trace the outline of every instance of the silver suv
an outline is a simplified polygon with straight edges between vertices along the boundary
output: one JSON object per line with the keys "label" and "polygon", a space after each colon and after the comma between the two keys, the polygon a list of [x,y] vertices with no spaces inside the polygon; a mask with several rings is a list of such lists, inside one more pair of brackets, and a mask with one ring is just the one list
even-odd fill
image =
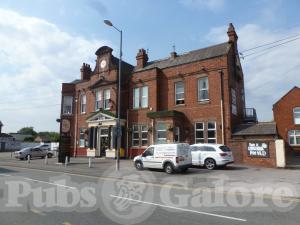
{"label": "silver suv", "polygon": [[14,152],[14,153],[15,158],[17,158],[21,160],[26,159],[28,159],[28,157],[33,158],[45,158],[47,156],[49,158],[50,158],[54,155],[52,153],[47,151],[47,150],[39,148],[40,147],[36,147],[30,148],[32,147],[26,147],[28,148],[24,148],[19,151]]}

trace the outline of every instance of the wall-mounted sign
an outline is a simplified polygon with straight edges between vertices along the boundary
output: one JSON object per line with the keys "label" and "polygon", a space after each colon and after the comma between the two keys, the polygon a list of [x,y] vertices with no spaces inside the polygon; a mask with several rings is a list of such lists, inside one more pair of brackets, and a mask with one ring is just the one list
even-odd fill
{"label": "wall-mounted sign", "polygon": [[247,151],[248,152],[248,156],[253,157],[257,157],[268,158],[270,157],[269,152],[269,143],[267,142],[248,142]]}

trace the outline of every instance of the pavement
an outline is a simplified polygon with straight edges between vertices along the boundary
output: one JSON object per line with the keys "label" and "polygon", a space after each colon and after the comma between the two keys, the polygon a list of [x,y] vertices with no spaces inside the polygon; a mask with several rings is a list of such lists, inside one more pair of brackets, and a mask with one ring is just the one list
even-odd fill
{"label": "pavement", "polygon": [[[131,160],[121,160],[120,171],[115,173],[115,160],[92,159],[92,168],[88,168],[88,158],[72,158],[70,164],[66,166],[57,164],[57,158],[49,159],[47,166],[43,159],[33,159],[29,163],[11,158],[9,153],[0,153],[0,224],[58,224],[71,225],[78,224],[82,225],[103,224],[225,224],[281,224],[300,224],[300,194],[300,177],[299,170],[278,169],[251,167],[240,165],[232,165],[227,168],[211,171],[201,168],[191,168],[188,172],[169,175],[159,170],[152,170],[136,171]],[[19,202],[20,208],[15,204]]]}

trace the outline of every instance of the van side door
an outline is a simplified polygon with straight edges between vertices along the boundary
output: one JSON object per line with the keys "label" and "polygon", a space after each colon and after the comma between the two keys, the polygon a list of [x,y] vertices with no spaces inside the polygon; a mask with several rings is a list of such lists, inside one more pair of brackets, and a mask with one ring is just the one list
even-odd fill
{"label": "van side door", "polygon": [[152,146],[148,148],[147,148],[142,155],[142,158],[144,167],[151,168],[153,168],[154,152],[154,147]]}

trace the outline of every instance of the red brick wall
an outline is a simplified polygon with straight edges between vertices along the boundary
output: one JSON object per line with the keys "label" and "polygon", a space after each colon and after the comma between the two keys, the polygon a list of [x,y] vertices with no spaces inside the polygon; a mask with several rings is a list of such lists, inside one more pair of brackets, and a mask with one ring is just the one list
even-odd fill
{"label": "red brick wall", "polygon": [[300,151],[300,146],[295,147],[289,146],[288,135],[288,131],[291,130],[300,130],[300,125],[296,125],[294,124],[294,120],[293,109],[296,107],[300,107],[300,88],[295,87],[274,105],[273,108],[274,119],[275,119],[279,136],[281,138],[285,141],[287,149],[294,151]]}
{"label": "red brick wall", "polygon": [[[231,149],[234,154],[234,159],[236,163],[244,163],[248,165],[251,165],[265,167],[276,167],[276,155],[275,142],[275,138],[271,136],[247,136],[249,137],[240,138],[236,138],[232,139],[229,145]],[[268,142],[269,144],[269,157],[267,158],[252,157],[248,156],[247,148],[248,144],[248,142],[255,142],[257,141]]]}

